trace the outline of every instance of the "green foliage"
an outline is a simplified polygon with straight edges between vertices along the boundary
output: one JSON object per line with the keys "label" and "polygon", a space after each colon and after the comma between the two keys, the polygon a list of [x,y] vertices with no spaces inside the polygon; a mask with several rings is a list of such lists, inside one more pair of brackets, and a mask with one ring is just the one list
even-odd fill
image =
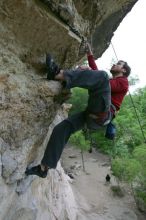
{"label": "green foliage", "polygon": [[146,191],[146,146],[144,143],[143,145],[137,146],[134,151],[133,153],[133,157],[138,161],[141,166],[141,169],[140,169],[138,174],[137,175],[139,179],[138,180],[138,181],[142,188]]}
{"label": "green foliage", "polygon": [[72,97],[67,101],[72,104],[72,106],[71,110],[69,114],[71,114],[71,115],[78,112],[85,110],[86,106],[87,106],[88,94],[87,90],[80,88],[76,88],[72,89]]}
{"label": "green foliage", "polygon": [[120,141],[116,141],[118,142],[114,144],[113,147],[112,154],[112,158],[120,157],[121,158],[129,158],[129,150],[128,146],[124,143],[123,142],[122,140],[118,140]]}
{"label": "green foliage", "polygon": [[133,153],[134,158],[138,160],[142,167],[143,171],[143,173],[144,171],[146,175],[146,145],[144,144],[142,145],[141,145],[135,148],[135,149]]}
{"label": "green foliage", "polygon": [[[136,189],[135,191],[137,199],[138,201],[138,199],[142,200],[145,206],[146,209],[146,191],[143,191],[143,190],[139,188],[140,189]],[[144,210],[143,209],[143,211],[144,211]]]}
{"label": "green foliage", "polygon": [[130,158],[125,159],[123,158],[117,158],[112,161],[112,168],[113,174],[121,180],[127,181],[128,182],[132,182],[137,176],[137,175],[141,168],[140,164],[136,159]]}
{"label": "green foliage", "polygon": [[141,145],[136,147],[133,152],[129,157],[130,158],[117,158],[112,161],[112,168],[113,174],[121,180],[126,181],[130,183],[134,182],[136,183],[136,187],[134,188],[135,192],[137,198],[141,199],[144,203],[146,206],[146,145],[144,144]]}
{"label": "green foliage", "polygon": [[89,140],[85,140],[85,138],[82,131],[79,131],[75,133],[70,137],[70,142],[74,145],[76,146],[83,151],[85,151],[89,149],[90,147],[90,141]]}

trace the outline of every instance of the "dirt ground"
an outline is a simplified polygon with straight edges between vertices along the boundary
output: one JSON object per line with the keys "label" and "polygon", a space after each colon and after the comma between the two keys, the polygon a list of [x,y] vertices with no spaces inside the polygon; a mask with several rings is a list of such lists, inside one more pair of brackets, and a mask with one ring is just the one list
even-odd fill
{"label": "dirt ground", "polygon": [[[72,181],[71,185],[75,195],[76,200],[79,205],[79,209],[80,213],[77,220],[140,220],[145,220],[146,218],[143,214],[138,211],[135,204],[134,199],[128,186],[121,183],[118,184],[115,178],[111,175],[110,166],[110,162],[109,157],[103,154],[98,152],[94,149],[92,153],[85,152],[83,155],[84,161],[85,170],[83,170],[82,158],[80,150],[76,149],[75,147],[67,146],[64,151],[62,157],[61,161],[62,165],[67,173],[71,176]],[[111,178],[110,183],[105,180],[106,174],[110,174]],[[120,190],[116,190],[120,188]],[[114,187],[114,191],[112,190]]]}

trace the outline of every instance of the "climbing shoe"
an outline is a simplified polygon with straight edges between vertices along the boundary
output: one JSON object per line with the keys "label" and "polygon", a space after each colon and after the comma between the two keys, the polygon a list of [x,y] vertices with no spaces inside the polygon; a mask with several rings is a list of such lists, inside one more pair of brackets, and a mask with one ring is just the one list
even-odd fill
{"label": "climbing shoe", "polygon": [[27,168],[25,172],[26,175],[36,175],[42,178],[45,178],[47,175],[48,169],[44,171],[41,170],[41,166],[40,165],[36,165],[38,166],[35,166],[31,168]]}
{"label": "climbing shoe", "polygon": [[59,73],[60,70],[58,66],[54,61],[54,60],[51,56],[50,54],[46,54],[46,60],[47,74],[47,79],[50,80],[54,80],[55,76]]}

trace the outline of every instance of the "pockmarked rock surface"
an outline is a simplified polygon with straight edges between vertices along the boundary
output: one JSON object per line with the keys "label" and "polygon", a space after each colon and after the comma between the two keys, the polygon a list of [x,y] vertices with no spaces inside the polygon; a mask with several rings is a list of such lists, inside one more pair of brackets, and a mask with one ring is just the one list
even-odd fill
{"label": "pockmarked rock surface", "polygon": [[114,0],[106,1],[75,1],[23,0],[1,0],[0,3],[0,94],[0,193],[0,220],[11,220],[15,219],[19,220],[28,219],[43,220],[48,219],[53,220],[57,219],[62,220],[70,219],[72,220],[77,219],[78,207],[68,181],[68,178],[59,164],[56,171],[50,171],[47,179],[43,180],[36,177],[25,177],[24,172],[27,166],[33,165],[39,163],[42,157],[47,142],[51,132],[56,123],[67,117],[67,111],[58,98],[62,90],[62,85],[58,82],[46,80],[45,56],[47,52],[50,52],[61,66],[69,68],[78,64],[83,57],[79,56],[79,48],[82,37],[92,40],[95,51],[95,56],[99,57],[107,47],[114,32],[126,14],[129,12],[136,2],[136,0],[126,0],[118,1]]}

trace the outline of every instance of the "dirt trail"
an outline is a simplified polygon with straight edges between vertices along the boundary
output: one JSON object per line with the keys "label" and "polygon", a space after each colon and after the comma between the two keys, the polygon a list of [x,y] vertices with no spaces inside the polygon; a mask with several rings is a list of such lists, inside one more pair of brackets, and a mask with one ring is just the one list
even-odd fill
{"label": "dirt trail", "polygon": [[72,174],[74,178],[72,183],[72,187],[76,197],[76,199],[80,207],[81,212],[78,218],[80,220],[144,220],[146,219],[137,209],[132,195],[130,191],[127,186],[123,186],[120,184],[122,191],[124,195],[122,197],[114,194],[111,188],[112,187],[118,186],[117,182],[113,176],[111,176],[111,180],[109,184],[104,180],[108,172],[110,175],[110,162],[108,157],[94,150],[94,152],[90,154],[89,152],[84,153],[85,169],[86,172],[83,171],[82,166],[81,154],[79,150],[72,147],[67,147],[64,151],[62,158],[62,164],[66,171]]}

